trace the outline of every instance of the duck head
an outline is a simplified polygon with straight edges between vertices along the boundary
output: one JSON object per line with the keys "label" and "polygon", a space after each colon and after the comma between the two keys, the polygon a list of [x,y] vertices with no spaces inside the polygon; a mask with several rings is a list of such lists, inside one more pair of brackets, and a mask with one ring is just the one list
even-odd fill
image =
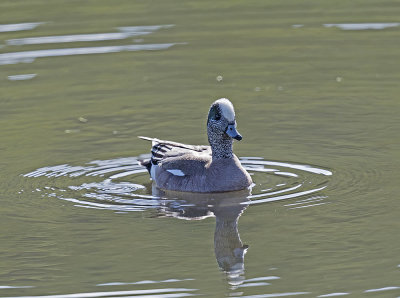
{"label": "duck head", "polygon": [[235,112],[232,104],[227,98],[222,98],[215,101],[211,106],[209,111],[207,123],[208,134],[210,145],[214,139],[220,140],[221,139],[235,139],[241,141],[242,137],[239,133],[236,128]]}

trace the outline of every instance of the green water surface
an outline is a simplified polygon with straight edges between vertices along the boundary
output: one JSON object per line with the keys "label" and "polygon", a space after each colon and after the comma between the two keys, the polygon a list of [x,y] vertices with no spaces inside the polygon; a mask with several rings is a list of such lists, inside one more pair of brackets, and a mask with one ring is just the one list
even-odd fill
{"label": "green water surface", "polygon": [[[382,29],[348,30],[323,25],[350,23],[400,23],[400,4],[395,1],[317,1],[313,0],[295,1],[191,1],[123,1],[1,0],[0,5],[0,25],[44,22],[31,30],[0,32],[0,55],[16,52],[68,48],[177,43],[168,49],[38,58],[20,63],[4,62],[0,67],[0,296],[7,297],[109,292],[106,297],[136,294],[110,292],[166,288],[185,288],[184,293],[216,297],[236,296],[265,297],[269,294],[288,293],[311,297],[333,293],[345,293],[353,297],[396,297],[400,295],[399,182],[400,154],[400,25]],[[63,164],[82,165],[90,161],[136,156],[149,152],[149,144],[135,137],[141,135],[195,144],[207,144],[205,125],[209,105],[219,97],[228,97],[235,104],[238,129],[245,139],[234,146],[237,156],[255,156],[269,160],[314,165],[333,171],[326,188],[319,195],[326,197],[327,204],[295,209],[286,208],[290,200],[249,206],[240,218],[239,229],[242,241],[249,245],[244,265],[246,279],[276,276],[280,279],[263,280],[270,283],[238,288],[232,285],[225,274],[219,270],[214,253],[215,217],[192,221],[157,216],[153,211],[124,213],[77,207],[73,203],[42,195],[44,186],[58,187],[72,182],[65,177],[29,178],[21,176],[38,168]],[[175,25],[146,35],[117,40],[21,45],[11,45],[6,41],[19,38],[117,32],[120,26]],[[164,283],[97,286],[114,282],[164,281],[170,279],[181,281]],[[13,80],[13,75],[36,74],[27,80]]]}

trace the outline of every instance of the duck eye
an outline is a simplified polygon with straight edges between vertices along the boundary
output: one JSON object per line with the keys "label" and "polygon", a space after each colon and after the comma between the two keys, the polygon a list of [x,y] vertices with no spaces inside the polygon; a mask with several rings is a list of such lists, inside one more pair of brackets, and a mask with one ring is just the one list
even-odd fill
{"label": "duck eye", "polygon": [[221,116],[218,112],[215,116],[215,120],[220,120],[221,118]]}

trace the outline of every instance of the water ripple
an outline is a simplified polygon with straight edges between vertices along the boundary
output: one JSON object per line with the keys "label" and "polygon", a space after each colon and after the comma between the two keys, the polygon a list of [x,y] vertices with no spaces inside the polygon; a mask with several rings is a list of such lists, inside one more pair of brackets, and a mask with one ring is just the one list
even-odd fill
{"label": "water ripple", "polygon": [[344,23],[340,24],[324,24],[324,27],[331,28],[331,27],[335,27],[344,30],[382,30],[388,28],[392,28],[400,26],[400,23]]}
{"label": "water ripple", "polygon": [[336,292],[338,293],[333,293],[316,296],[319,297],[332,297],[343,296],[348,295],[351,293],[340,292]]}
{"label": "water ripple", "polygon": [[4,285],[0,285],[0,289],[21,289],[30,288],[34,288],[34,286],[12,286]]}
{"label": "water ripple", "polygon": [[[69,176],[69,180],[62,179],[65,185],[57,188],[45,181],[39,182],[45,184],[37,189],[42,192],[42,196],[53,197],[70,202],[79,207],[110,210],[120,213],[153,209],[160,210],[166,216],[185,217],[178,214],[185,214],[193,202],[213,204],[211,200],[216,198],[216,194],[208,195],[193,199],[189,195],[176,192],[162,192],[153,185],[152,186],[146,169],[138,164],[138,160],[147,156],[143,155],[139,157],[131,157],[108,160],[95,160],[83,165],[71,165],[65,164],[40,168],[23,175],[24,177],[35,178],[45,177],[55,179]],[[290,209],[296,209],[319,206],[327,203],[327,195],[315,195],[327,187],[328,179],[332,175],[331,171],[310,165],[294,164],[286,162],[268,161],[258,158],[245,157],[241,159],[242,164],[253,177],[254,185],[252,191],[240,194],[244,198],[240,204],[245,206],[298,198],[296,200],[282,206]],[[202,218],[213,215],[205,210],[203,214],[197,217]],[[280,175],[286,172],[290,175]]]}
{"label": "water ripple", "polygon": [[[128,38],[131,34],[123,33],[98,33],[96,34],[81,34],[73,35],[53,36],[35,37],[14,39],[10,39],[6,41],[6,45],[22,45],[43,44],[58,43],[81,42],[101,41],[114,40],[119,40]],[[150,32],[147,32],[148,35]]]}
{"label": "water ripple", "polygon": [[396,290],[400,290],[400,287],[396,286],[390,286],[386,287],[373,289],[365,290],[364,293],[377,292],[387,291]]}
{"label": "water ripple", "polygon": [[36,22],[34,23],[26,23],[10,24],[6,24],[0,25],[0,32],[9,32],[22,31],[31,30],[35,28],[40,25],[45,24],[45,22]]}
{"label": "water ripple", "polygon": [[188,278],[186,279],[181,279],[183,280],[176,279],[172,279],[164,280],[160,281],[146,280],[135,282],[113,282],[107,283],[97,284],[97,286],[119,286],[130,285],[147,284],[166,283],[180,282],[183,281],[192,281],[195,279]]}
{"label": "water ripple", "polygon": [[21,74],[19,75],[10,75],[8,76],[8,80],[13,81],[29,80],[32,79],[38,75],[36,74]]}
{"label": "water ripple", "polygon": [[278,293],[266,294],[262,294],[246,296],[241,296],[244,298],[265,298],[278,297],[293,296],[309,294],[311,293],[307,292],[287,292],[285,293]]}
{"label": "water ripple", "polygon": [[68,56],[77,55],[100,54],[110,53],[114,53],[128,51],[145,51],[164,50],[181,43],[165,43],[161,44],[148,44],[132,45],[112,46],[90,47],[71,48],[59,49],[54,49],[38,50],[30,51],[12,52],[8,53],[0,54],[0,65],[12,64],[23,63],[21,62],[29,63],[33,62],[36,58]]}
{"label": "water ripple", "polygon": [[170,28],[175,25],[156,25],[154,26],[143,26],[121,27],[117,29],[121,32],[113,33],[105,33],[83,34],[68,35],[52,36],[34,37],[26,38],[10,39],[6,41],[6,45],[21,45],[44,44],[59,43],[82,42],[104,41],[115,40],[120,40],[135,36],[139,36],[146,35],[153,33],[153,32],[163,28]]}
{"label": "water ripple", "polygon": [[[164,297],[162,298],[171,297],[183,297],[194,296],[194,294],[184,292],[190,292],[197,291],[197,289],[177,288],[164,288],[162,289],[135,290],[119,291],[99,292],[78,293],[68,294],[51,295],[31,296],[18,296],[18,298],[81,298],[104,297],[110,297],[132,295],[146,295],[146,297]],[[160,294],[158,295],[147,295],[149,294]],[[12,298],[10,297],[2,297],[5,298]]]}

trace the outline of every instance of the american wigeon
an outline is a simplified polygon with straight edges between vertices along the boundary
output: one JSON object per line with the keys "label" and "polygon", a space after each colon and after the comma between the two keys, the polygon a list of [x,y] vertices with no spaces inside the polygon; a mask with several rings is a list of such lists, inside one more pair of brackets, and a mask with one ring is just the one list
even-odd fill
{"label": "american wigeon", "polygon": [[232,104],[227,98],[222,98],[215,101],[211,106],[208,114],[207,127],[208,139],[210,146],[189,145],[173,142],[144,137],[138,137],[142,139],[152,141],[151,159],[141,161],[141,164],[147,168],[153,180],[159,188],[169,190],[191,192],[206,192],[204,193],[235,191],[247,188],[252,184],[252,180],[250,176],[242,166],[232,149],[233,139],[239,140],[243,139],[236,129],[235,111]]}

